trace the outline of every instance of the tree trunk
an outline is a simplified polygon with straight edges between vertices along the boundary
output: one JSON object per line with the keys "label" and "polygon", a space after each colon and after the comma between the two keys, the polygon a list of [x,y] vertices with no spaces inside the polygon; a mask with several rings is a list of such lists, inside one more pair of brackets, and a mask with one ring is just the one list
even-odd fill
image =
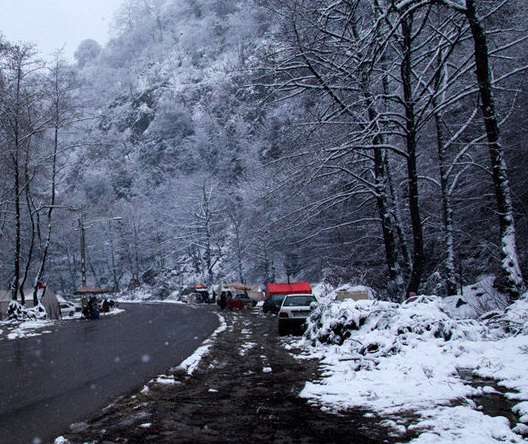
{"label": "tree trunk", "polygon": [[[378,149],[374,149],[373,155],[374,159],[375,188],[377,208],[381,223],[381,227],[385,250],[385,256],[393,291],[398,294],[401,292],[403,284],[402,268],[399,261],[397,245],[393,219],[389,210],[388,197],[390,189],[388,182],[388,177],[387,170],[388,166],[387,159],[387,154],[385,150]],[[370,122],[373,123],[377,121],[379,114],[375,107],[374,100],[368,89],[368,82],[365,77],[362,82],[362,86],[368,109],[368,117]],[[381,145],[385,142],[382,134],[376,134],[373,139],[373,145]],[[359,38],[359,34],[355,31],[355,35]]]}
{"label": "tree trunk", "polygon": [[139,228],[134,225],[134,250],[135,248],[134,254],[135,274],[138,281],[139,282],[140,267],[139,252],[139,236],[138,229]]}
{"label": "tree trunk", "polygon": [[52,160],[51,189],[51,193],[50,206],[47,213],[47,230],[45,243],[42,254],[41,261],[35,280],[35,286],[33,294],[34,303],[37,304],[37,284],[43,277],[49,249],[51,243],[52,225],[52,215],[56,199],[56,188],[57,166],[57,157],[59,142],[60,112],[60,103],[59,99],[60,93],[58,86],[58,77],[55,80],[55,96],[54,121],[54,140]]}
{"label": "tree trunk", "polygon": [[417,170],[417,132],[415,119],[414,100],[412,86],[412,21],[412,12],[403,18],[401,24],[403,40],[403,58],[401,64],[401,77],[404,97],[406,137],[407,165],[409,200],[409,205],[413,237],[413,260],[411,273],[407,288],[407,293],[417,293],[422,279],[425,258],[424,253],[422,224],[420,212],[418,179]]}
{"label": "tree trunk", "polygon": [[68,265],[68,269],[71,281],[72,288],[76,288],[77,284],[77,278],[76,271],[78,268],[76,256],[76,254],[71,254],[71,252],[68,243],[65,244],[67,263]]}
{"label": "tree trunk", "polygon": [[[19,114],[21,86],[21,68],[19,65],[17,75],[17,85],[15,109],[14,136],[14,154],[13,158],[14,168],[15,217],[15,247],[14,270],[14,279],[12,291],[12,299],[17,300],[19,291],[21,258],[21,202],[20,158],[20,129]],[[21,304],[25,305],[25,298],[22,289],[21,296]]]}
{"label": "tree trunk", "polygon": [[[24,272],[21,278],[20,286],[22,290],[26,287],[26,283],[28,275],[29,274],[33,258],[33,254],[35,247],[35,239],[39,224],[38,213],[33,211],[34,205],[32,204],[31,191],[31,181],[29,168],[30,146],[29,140],[26,146],[24,160],[24,185],[26,204],[30,222],[31,232],[29,238],[29,247],[27,253],[25,264]],[[34,293],[33,298],[34,307],[39,303]],[[35,221],[35,212],[37,216],[37,221]]]}
{"label": "tree trunk", "polygon": [[[398,260],[397,245],[395,237],[395,232],[387,201],[387,192],[388,188],[387,184],[386,165],[386,153],[380,149],[374,149],[374,171],[376,187],[376,200],[378,212],[380,217],[382,234],[385,248],[385,256],[391,282],[395,289],[401,288],[403,282],[402,271]],[[376,111],[369,107],[369,117],[371,121],[375,119]],[[374,139],[373,144],[377,145],[382,143],[381,136],[377,135]]]}
{"label": "tree trunk", "polygon": [[439,52],[437,70],[434,83],[435,88],[432,101],[437,137],[439,168],[442,208],[442,217],[444,233],[445,251],[446,256],[445,261],[445,288],[448,296],[457,295],[457,287],[454,238],[454,219],[449,188],[448,168],[446,152],[446,140],[441,111],[437,111],[439,108],[437,94],[445,80],[444,68],[439,65],[442,61],[441,52]]}
{"label": "tree trunk", "polygon": [[394,228],[396,233],[396,237],[398,241],[398,252],[401,254],[402,260],[401,264],[403,268],[403,274],[406,275],[410,274],[411,262],[412,260],[407,243],[401,212],[401,198],[394,184],[391,172],[389,158],[389,152],[385,159],[386,164],[387,184],[388,184],[390,196],[393,203],[391,206],[391,211],[394,221]]}
{"label": "tree trunk", "polygon": [[492,175],[497,203],[500,232],[501,252],[501,275],[496,283],[500,283],[499,289],[507,293],[512,301],[520,295],[523,286],[523,280],[519,265],[518,257],[516,249],[516,235],[514,224],[513,209],[506,164],[504,156],[504,150],[500,143],[500,132],[492,90],[489,55],[486,35],[476,11],[476,0],[466,0],[466,7],[465,14],[469,23],[474,43],[476,72],[480,94],[481,108],[483,115],[492,169]]}
{"label": "tree trunk", "polygon": [[237,268],[238,273],[240,282],[244,283],[245,281],[243,270],[243,252],[241,238],[241,227],[242,221],[238,211],[232,215],[233,226],[235,234],[235,252],[236,256]]}
{"label": "tree trunk", "polygon": [[[446,276],[445,277],[445,283],[447,295],[457,295],[456,267],[455,260],[454,233],[454,220],[452,206],[448,188],[447,163],[445,149],[445,138],[443,129],[441,116],[435,112],[435,121],[437,133],[437,138],[439,162],[439,170],[441,190],[442,210],[442,217],[444,233],[445,249],[446,254],[445,263]],[[436,105],[433,100],[433,105],[436,109]]]}
{"label": "tree trunk", "polygon": [[113,291],[119,291],[119,278],[117,274],[117,266],[115,256],[114,246],[113,235],[111,228],[109,230],[110,237],[109,240],[110,245],[111,261],[112,270],[113,284]]}

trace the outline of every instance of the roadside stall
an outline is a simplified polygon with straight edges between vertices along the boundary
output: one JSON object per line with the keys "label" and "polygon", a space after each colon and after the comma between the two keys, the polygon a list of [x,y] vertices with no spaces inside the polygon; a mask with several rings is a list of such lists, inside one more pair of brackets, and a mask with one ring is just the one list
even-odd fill
{"label": "roadside stall", "polygon": [[240,310],[244,309],[251,308],[257,303],[249,297],[248,293],[251,289],[251,286],[238,282],[232,282],[234,283],[224,284],[220,288],[220,300],[225,300],[225,308],[232,310]]}
{"label": "roadside stall", "polygon": [[83,316],[87,319],[98,319],[100,314],[101,310],[99,306],[99,302],[97,296],[104,294],[112,293],[113,291],[109,289],[103,289],[85,286],[80,289],[74,292],[75,295],[81,296],[81,300],[82,312]]}

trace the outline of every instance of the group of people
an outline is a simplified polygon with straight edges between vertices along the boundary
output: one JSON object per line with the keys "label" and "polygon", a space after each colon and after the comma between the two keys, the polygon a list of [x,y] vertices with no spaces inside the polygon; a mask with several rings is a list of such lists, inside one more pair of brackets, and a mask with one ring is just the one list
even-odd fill
{"label": "group of people", "polygon": [[83,316],[87,319],[98,319],[101,312],[106,313],[110,311],[110,307],[114,305],[114,301],[108,301],[108,299],[104,299],[104,300],[100,306],[97,299],[93,294],[87,301],[85,298],[81,299],[82,308],[82,312]]}

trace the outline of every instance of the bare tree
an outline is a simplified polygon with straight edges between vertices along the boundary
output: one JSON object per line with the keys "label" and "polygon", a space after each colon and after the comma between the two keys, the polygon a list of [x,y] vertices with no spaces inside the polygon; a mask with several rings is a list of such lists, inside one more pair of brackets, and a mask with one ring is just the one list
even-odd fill
{"label": "bare tree", "polygon": [[[23,229],[24,207],[23,196],[26,195],[26,203],[30,205],[28,188],[34,176],[29,170],[30,150],[32,138],[44,130],[47,123],[46,117],[40,107],[42,98],[37,79],[43,67],[42,63],[34,58],[35,53],[32,46],[28,45],[10,46],[6,54],[2,70],[4,75],[4,91],[0,102],[1,110],[0,129],[8,150],[9,169],[13,179],[11,190],[14,221],[14,250],[12,290],[14,301],[20,292],[22,305],[26,302],[23,287],[32,254],[27,255],[26,271],[24,274],[22,265],[23,257]],[[35,225],[33,220],[30,229],[33,234],[30,243],[30,253],[33,247]],[[27,211],[32,212],[29,207]]]}
{"label": "bare tree", "polygon": [[[524,286],[517,253],[513,208],[504,150],[500,140],[499,118],[497,114],[493,92],[493,84],[491,71],[490,52],[488,45],[487,34],[477,8],[477,0],[467,0],[463,3],[447,0],[430,0],[429,4],[436,3],[441,4],[462,14],[468,22],[471,32],[474,48],[475,73],[477,80],[482,114],[487,140],[498,212],[497,213],[499,222],[501,250],[501,266],[500,287],[514,299],[519,295]],[[400,11],[410,7],[414,8],[423,7],[424,2],[402,2],[397,7]]]}

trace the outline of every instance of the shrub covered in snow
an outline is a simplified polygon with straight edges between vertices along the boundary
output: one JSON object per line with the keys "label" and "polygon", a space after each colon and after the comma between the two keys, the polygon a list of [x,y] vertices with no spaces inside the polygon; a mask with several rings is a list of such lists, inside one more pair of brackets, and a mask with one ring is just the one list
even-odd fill
{"label": "shrub covered in snow", "polygon": [[46,319],[46,312],[43,306],[39,303],[37,306],[29,308],[22,305],[16,301],[11,301],[9,304],[6,317],[8,321],[9,320],[24,321]]}
{"label": "shrub covered in snow", "polygon": [[473,318],[475,319],[488,312],[496,310],[503,311],[509,304],[507,296],[498,292],[494,286],[495,276],[484,275],[479,277],[478,281],[472,284],[463,287],[461,294],[453,296],[443,297],[442,302],[444,310],[453,318],[458,319]]}
{"label": "shrub covered in snow", "polygon": [[521,334],[528,335],[528,293],[504,310],[497,310],[484,314],[481,318],[482,321],[499,336],[508,335],[514,335]]}
{"label": "shrub covered in snow", "polygon": [[[306,356],[320,359],[322,372],[321,380],[307,383],[300,395],[328,410],[338,412],[343,409],[361,407],[395,419],[398,429],[416,431],[420,436],[412,442],[420,443],[441,442],[524,442],[528,431],[528,381],[525,376],[528,365],[528,301],[526,296],[504,310],[491,312],[482,319],[454,319],[452,307],[446,307],[445,299],[432,296],[419,296],[401,304],[367,300],[322,303],[310,316],[305,336],[295,345],[304,348]],[[515,401],[512,410],[518,417],[518,424],[512,429],[508,419],[477,409],[474,400],[486,393],[498,393],[496,387],[500,387],[505,399]],[[479,377],[472,384],[464,375]],[[493,385],[485,381],[497,381]]]}
{"label": "shrub covered in snow", "polygon": [[[456,321],[452,319],[443,311],[440,298],[432,297],[421,297],[412,302],[401,304],[379,301],[345,301],[340,303],[322,304],[315,309],[308,321],[308,328],[305,336],[312,345],[323,344],[346,345],[349,350],[360,355],[379,355],[384,356],[399,352],[402,345],[408,345],[414,340],[440,339],[446,341],[456,338],[464,338],[480,330],[479,324],[475,321]],[[359,332],[354,337],[353,332]]]}

